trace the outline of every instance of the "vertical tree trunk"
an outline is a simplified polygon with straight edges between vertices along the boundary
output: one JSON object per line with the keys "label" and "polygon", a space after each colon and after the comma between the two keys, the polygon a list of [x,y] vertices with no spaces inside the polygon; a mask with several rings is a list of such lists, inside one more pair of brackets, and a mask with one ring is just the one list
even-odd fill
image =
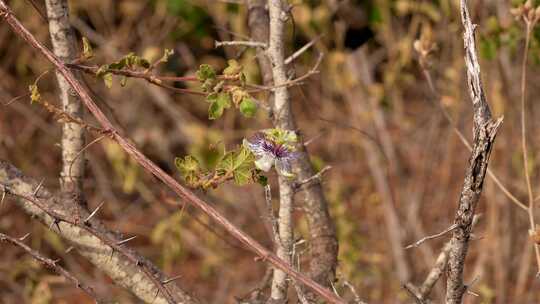
{"label": "vertical tree trunk", "polygon": [[[310,237],[309,241],[310,247],[310,260],[309,275],[317,282],[327,287],[334,279],[337,262],[338,246],[334,224],[329,214],[327,202],[320,183],[315,181],[303,189],[303,208],[308,221]],[[252,39],[261,42],[269,42],[270,30],[270,20],[268,11],[265,7],[267,0],[248,0],[248,23]],[[271,96],[272,109],[275,126],[295,131],[296,127],[291,109],[289,97],[287,92],[287,102],[272,102],[276,96]],[[315,174],[304,145],[300,143],[297,147],[300,155],[292,166],[298,180],[305,180]],[[273,66],[265,51],[259,50],[257,58],[264,84],[270,86],[281,81],[274,78]],[[314,296],[312,293],[306,290],[306,294],[311,300]],[[280,7],[281,17],[287,13]],[[285,72],[286,67],[283,65],[281,69]],[[287,79],[285,74],[282,78]],[[285,22],[281,21],[283,27]]]}
{"label": "vertical tree trunk", "polygon": [[[81,126],[75,123],[63,123],[61,144],[62,148],[62,167],[60,175],[60,179],[62,192],[71,196],[75,201],[84,206],[85,202],[83,194],[84,162],[84,155],[80,152],[84,146],[84,131]],[[69,62],[75,59],[77,55],[76,40],[69,21],[69,10],[67,0],[45,0],[51,40],[54,54],[65,62]],[[74,117],[82,118],[83,114],[83,107],[79,99],[62,75],[57,70],[56,75],[59,87],[59,98],[62,104],[62,108],[65,112]]]}

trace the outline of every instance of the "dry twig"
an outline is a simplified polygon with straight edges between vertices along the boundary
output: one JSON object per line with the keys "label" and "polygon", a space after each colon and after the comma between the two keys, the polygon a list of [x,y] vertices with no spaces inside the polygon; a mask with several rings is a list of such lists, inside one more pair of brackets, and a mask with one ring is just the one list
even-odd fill
{"label": "dry twig", "polygon": [[473,110],[474,140],[473,147],[465,177],[458,208],[455,219],[456,227],[453,234],[449,256],[446,304],[460,304],[466,289],[463,283],[463,273],[473,221],[474,213],[480,197],[489,159],[497,131],[502,122],[502,118],[493,121],[482,85],[480,74],[480,68],[477,57],[474,32],[475,28],[471,21],[466,0],[461,0],[461,14],[464,31],[463,37],[465,50],[465,59],[469,89],[472,101]]}
{"label": "dry twig", "polygon": [[105,301],[101,300],[99,296],[96,294],[92,288],[82,283],[73,275],[68,271],[58,264],[58,260],[52,260],[45,257],[37,251],[34,250],[22,242],[29,234],[26,235],[21,238],[17,239],[4,234],[0,232],[0,241],[10,243],[21,248],[39,262],[43,264],[68,280],[72,282],[75,286],[83,291],[91,298],[97,303],[104,303]]}
{"label": "dry twig", "polygon": [[262,258],[288,274],[293,278],[304,284],[310,288],[323,298],[332,303],[345,303],[344,301],[313,280],[296,271],[286,262],[276,256],[263,246],[234,225],[214,208],[199,198],[193,193],[179,184],[176,180],[167,174],[160,168],[143,154],[127,139],[121,135],[104,114],[97,106],[90,96],[87,91],[73,75],[63,62],[46,48],[23,26],[3,0],[0,0],[0,15],[9,25],[15,33],[46,57],[65,78],[73,89],[79,96],[84,104],[106,131],[107,129],[110,133],[112,138],[148,172],[151,173],[165,184],[179,196],[196,207],[200,209],[210,217],[217,222],[236,238]]}

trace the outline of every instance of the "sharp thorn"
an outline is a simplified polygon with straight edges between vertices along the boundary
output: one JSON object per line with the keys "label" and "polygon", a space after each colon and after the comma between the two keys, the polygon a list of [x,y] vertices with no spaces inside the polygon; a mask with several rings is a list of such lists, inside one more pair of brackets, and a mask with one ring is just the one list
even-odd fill
{"label": "sharp thorn", "polygon": [[46,179],[42,179],[37,186],[33,193],[33,197],[37,197],[37,195],[43,184],[45,180]]}
{"label": "sharp thorn", "polygon": [[173,277],[162,281],[162,284],[167,284],[178,279],[182,277],[182,275],[178,275],[178,276]]}
{"label": "sharp thorn", "polygon": [[117,242],[117,245],[121,245],[126,243],[136,238],[138,236],[134,236],[129,238],[128,238],[124,240]]}
{"label": "sharp thorn", "polygon": [[99,210],[103,205],[106,202],[103,202],[95,209],[94,210],[84,221],[84,223],[87,223]]}

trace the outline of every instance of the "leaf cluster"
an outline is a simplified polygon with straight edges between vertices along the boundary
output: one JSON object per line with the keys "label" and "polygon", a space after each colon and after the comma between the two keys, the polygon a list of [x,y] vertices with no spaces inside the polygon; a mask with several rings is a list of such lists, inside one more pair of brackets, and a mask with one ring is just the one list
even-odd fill
{"label": "leaf cluster", "polygon": [[208,94],[206,100],[210,104],[208,110],[208,119],[213,120],[218,119],[223,115],[224,111],[234,105],[244,117],[253,117],[257,110],[257,104],[254,98],[246,91],[246,77],[243,71],[243,67],[235,60],[228,60],[228,66],[223,70],[222,75],[218,75],[212,66],[206,64],[202,64],[197,72],[197,78],[201,83],[201,87],[204,92]]}
{"label": "leaf cluster", "polygon": [[232,180],[235,184],[240,186],[248,184],[252,182],[258,182],[265,185],[267,180],[255,166],[255,157],[251,151],[243,146],[239,146],[234,150],[225,152],[218,161],[214,169],[207,171],[202,168],[198,159],[191,155],[187,155],[183,157],[176,157],[175,164],[185,182],[192,188],[199,188],[205,190],[212,188],[216,188],[220,185],[228,181]]}

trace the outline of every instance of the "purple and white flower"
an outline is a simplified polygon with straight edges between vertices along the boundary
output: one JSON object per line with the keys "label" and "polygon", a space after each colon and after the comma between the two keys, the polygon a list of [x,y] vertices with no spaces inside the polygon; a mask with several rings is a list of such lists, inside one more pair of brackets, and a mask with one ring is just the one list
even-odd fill
{"label": "purple and white flower", "polygon": [[270,170],[273,165],[279,174],[288,177],[292,177],[293,175],[291,168],[291,161],[297,157],[297,153],[294,150],[293,142],[278,142],[275,137],[268,132],[263,131],[257,133],[249,140],[244,139],[243,145],[253,153],[258,158],[255,162],[256,167],[261,170],[266,172]]}

